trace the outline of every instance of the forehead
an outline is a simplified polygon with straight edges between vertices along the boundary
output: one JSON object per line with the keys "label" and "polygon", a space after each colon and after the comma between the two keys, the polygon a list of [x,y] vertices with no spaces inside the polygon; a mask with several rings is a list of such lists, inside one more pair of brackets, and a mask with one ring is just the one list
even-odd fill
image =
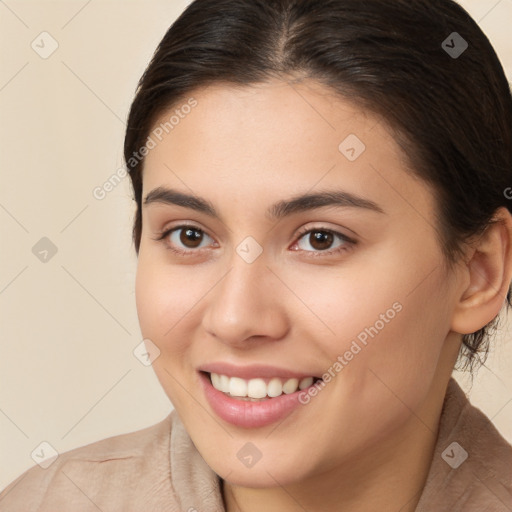
{"label": "forehead", "polygon": [[144,169],[144,194],[158,186],[167,185],[219,201],[225,201],[226,196],[244,201],[254,199],[272,201],[317,188],[342,187],[352,193],[365,196],[397,212],[412,208],[406,198],[412,198],[417,209],[429,212],[432,207],[431,191],[424,182],[413,178],[407,168],[406,156],[383,119],[334,94],[330,89],[314,81],[296,83],[275,80],[244,87],[228,84],[216,84],[196,90],[161,114],[150,133],[156,145],[146,155]]}

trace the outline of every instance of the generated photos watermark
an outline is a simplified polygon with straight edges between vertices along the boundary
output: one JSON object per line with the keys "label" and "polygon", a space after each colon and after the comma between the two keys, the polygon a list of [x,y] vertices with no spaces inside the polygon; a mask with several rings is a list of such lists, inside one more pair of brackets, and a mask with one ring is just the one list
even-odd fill
{"label": "generated photos watermark", "polygon": [[300,393],[298,397],[300,403],[304,405],[308,404],[314,396],[317,396],[319,392],[323,390],[327,384],[333,380],[368,344],[369,338],[373,339],[384,329],[386,325],[390,323],[403,308],[402,304],[397,301],[386,312],[379,315],[379,319],[370,327],[365,327],[352,341],[349,349],[345,351],[343,355],[339,355],[334,363],[326,370],[321,379],[311,386]]}

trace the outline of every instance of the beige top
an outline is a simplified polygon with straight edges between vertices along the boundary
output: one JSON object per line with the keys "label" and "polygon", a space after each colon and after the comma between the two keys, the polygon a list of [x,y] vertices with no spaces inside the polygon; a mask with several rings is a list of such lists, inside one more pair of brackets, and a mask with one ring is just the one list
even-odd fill
{"label": "beige top", "polygon": [[[7,512],[174,512],[225,512],[220,487],[220,479],[204,461],[190,439],[176,411],[172,411],[163,421],[142,430],[112,437],[60,454],[54,463],[45,470],[36,465],[14,480],[0,495],[0,512]],[[439,433],[429,473],[416,512],[512,512],[512,448],[480,410],[472,406],[453,377],[449,383],[442,412]],[[462,463],[466,451],[469,456]]]}

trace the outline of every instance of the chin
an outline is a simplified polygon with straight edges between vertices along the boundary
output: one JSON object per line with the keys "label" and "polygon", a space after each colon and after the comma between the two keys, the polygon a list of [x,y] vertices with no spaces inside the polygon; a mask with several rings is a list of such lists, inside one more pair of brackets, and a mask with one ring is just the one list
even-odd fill
{"label": "chin", "polygon": [[228,448],[219,453],[204,452],[200,444],[195,444],[210,468],[224,480],[235,486],[251,488],[271,488],[285,485],[291,485],[307,478],[311,470],[310,463],[307,468],[302,466],[305,458],[300,455],[301,449],[293,449],[292,453],[298,454],[296,457],[273,455],[265,457],[264,452],[261,458],[252,465],[245,466],[238,455],[247,441],[233,442],[233,447]]}

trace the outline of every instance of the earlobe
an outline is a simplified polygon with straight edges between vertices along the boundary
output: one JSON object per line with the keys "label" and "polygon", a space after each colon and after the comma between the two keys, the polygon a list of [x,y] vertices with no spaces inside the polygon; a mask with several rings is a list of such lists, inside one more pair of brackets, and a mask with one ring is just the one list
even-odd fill
{"label": "earlobe", "polygon": [[470,256],[463,269],[465,281],[464,288],[453,313],[451,330],[463,334],[470,334],[477,331],[489,323],[499,314],[506,299],[512,277],[512,216],[506,208],[502,207],[497,210],[492,222],[485,231],[472,246]]}

